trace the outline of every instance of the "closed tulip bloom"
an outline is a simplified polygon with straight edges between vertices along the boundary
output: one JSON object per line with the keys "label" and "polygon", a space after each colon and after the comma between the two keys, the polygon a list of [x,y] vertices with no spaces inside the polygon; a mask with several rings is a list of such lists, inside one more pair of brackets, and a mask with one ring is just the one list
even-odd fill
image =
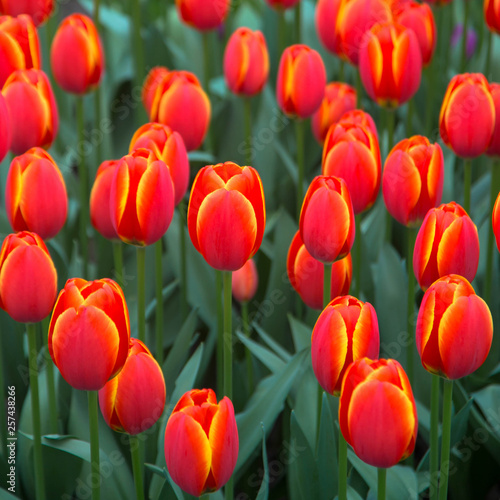
{"label": "closed tulip bloom", "polygon": [[7,79],[15,70],[22,69],[40,69],[40,48],[38,36],[36,28],[30,16],[26,15],[19,15],[18,17],[4,16],[0,16],[0,89]]}
{"label": "closed tulip bloom", "polygon": [[500,35],[500,2],[497,0],[484,0],[484,17],[487,25],[490,30]]}
{"label": "closed tulip bloom", "polygon": [[51,46],[51,67],[56,81],[61,88],[67,92],[78,94],[83,94],[95,88],[99,85],[104,69],[104,54],[98,32],[92,20],[87,16],[80,14],[72,14],[64,19],[58,28]]}
{"label": "closed tulip bloom", "polygon": [[[456,75],[449,83],[442,105],[439,118],[440,134],[446,145],[451,148],[456,155],[466,158],[473,158],[482,154],[490,144],[495,126],[495,105],[485,76],[479,73],[471,74],[467,73]],[[478,122],[482,126],[477,126]]]}
{"label": "closed tulip bloom", "polygon": [[281,57],[278,72],[276,92],[278,104],[285,114],[305,118],[311,116],[320,106],[325,93],[326,81],[326,70],[322,59],[319,53],[305,45],[293,45],[285,49]]}
{"label": "closed tulip bloom", "polygon": [[224,55],[223,67],[226,84],[232,92],[239,95],[252,96],[260,92],[263,88],[267,81],[269,72],[269,56],[266,41],[262,33],[259,30],[253,31],[245,27],[239,27],[231,36],[227,44]]}
{"label": "closed tulip bloom", "polygon": [[148,348],[138,339],[130,338],[128,355],[122,369],[115,377],[108,381],[99,392],[99,403],[102,414],[106,422],[113,430],[131,435],[135,435],[145,431],[155,424],[163,412],[166,396],[166,388],[162,371],[158,363],[154,358]]}
{"label": "closed tulip bloom", "polygon": [[386,468],[392,467],[412,454],[415,446],[418,427],[417,410],[411,387],[407,375],[399,363],[392,359],[382,359],[374,361],[363,357],[351,364],[345,374],[341,392],[339,407],[339,422],[341,431],[345,439],[353,448],[357,456],[366,463],[375,467]]}
{"label": "closed tulip bloom", "polygon": [[355,109],[357,100],[356,91],[353,87],[347,84],[339,82],[332,82],[326,86],[324,98],[319,108],[312,117],[311,122],[312,131],[316,139],[320,144],[324,143],[328,131],[331,125],[337,123],[345,113]]}
{"label": "closed tulip bloom", "polygon": [[266,0],[267,4],[271,7],[277,9],[287,9],[295,6],[300,0]]}
{"label": "closed tulip bloom", "polygon": [[192,186],[188,209],[187,220],[189,235],[194,246],[203,256],[209,265],[216,269],[224,271],[235,271],[243,266],[247,260],[253,256],[261,245],[266,220],[264,196],[261,180],[256,170],[249,166],[241,167],[231,161],[211,166],[206,166],[199,171]]}
{"label": "closed tulip bloom", "polygon": [[[292,241],[288,252],[287,261],[287,274],[291,284],[302,300],[308,307],[318,310],[323,310],[323,304],[324,265],[310,255],[300,236],[300,231],[297,231]],[[351,284],[352,276],[352,259],[350,253],[347,256],[334,262],[331,267],[331,286],[330,299],[343,295],[347,295]]]}
{"label": "closed tulip bloom", "polygon": [[347,185],[353,206],[354,214],[358,214],[371,207],[375,201],[379,192],[381,175],[381,163],[379,146],[375,136],[369,130],[362,126],[343,122],[332,126],[329,130],[323,147],[322,168],[323,175],[336,176],[343,179]]}
{"label": "closed tulip bloom", "polygon": [[197,390],[193,389],[182,396],[175,407],[166,425],[164,446],[166,463],[169,474],[175,483],[188,494],[197,496],[220,489],[230,479],[237,461],[239,444],[238,433],[232,402],[225,396],[218,404],[214,392],[210,389]]}
{"label": "closed tulip bloom", "polygon": [[122,158],[117,167],[110,187],[110,210],[112,224],[121,240],[125,242],[139,246],[151,245],[157,241],[165,234],[173,217],[174,205],[174,187],[169,169],[163,161],[157,159],[152,151],[143,148],[135,150]]}
{"label": "closed tulip bloom", "polygon": [[424,291],[435,281],[439,278],[449,274],[458,274],[465,277],[469,282],[473,280],[477,271],[479,259],[479,241],[477,229],[475,225],[462,207],[455,202],[451,202],[429,210],[418,233],[414,249],[413,264],[414,273],[420,286]]}
{"label": "closed tulip bloom", "polygon": [[309,253],[316,259],[325,264],[329,264],[348,255],[354,242],[355,233],[354,214],[350,196],[345,180],[331,176],[317,176],[312,181],[305,196],[301,211],[299,224],[301,237]]}
{"label": "closed tulip bloom", "polygon": [[211,30],[217,28],[225,19],[231,5],[231,0],[175,0],[177,10],[182,21],[192,27],[202,31]]}
{"label": "closed tulip bloom", "polygon": [[339,397],[345,372],[349,365],[355,360],[366,357],[378,358],[380,345],[378,322],[375,310],[371,304],[363,302],[352,296],[341,296],[332,300],[320,315],[313,329],[311,340],[311,351],[313,371],[321,387],[330,394]]}
{"label": "closed tulip bloom", "polygon": [[57,291],[57,273],[47,248],[43,241],[37,234],[24,231],[16,234],[10,234],[4,240],[0,252],[0,308],[4,310],[16,321],[26,323],[37,323],[49,315],[55,302]]}
{"label": "closed tulip bloom", "polygon": [[232,293],[236,300],[241,303],[250,301],[254,296],[258,287],[258,274],[256,265],[254,259],[250,259],[240,268],[232,273]]}
{"label": "closed tulip bloom", "polygon": [[369,113],[359,109],[355,109],[344,113],[338,123],[349,123],[362,126],[368,129],[375,137],[378,143],[379,137],[375,122]]}
{"label": "closed tulip bloom", "polygon": [[385,205],[392,217],[405,226],[415,227],[419,225],[429,210],[440,204],[443,189],[444,175],[444,162],[442,150],[438,143],[431,144],[427,138],[419,135],[400,141],[392,150],[387,157],[382,176],[382,187]]}
{"label": "closed tulip bloom", "polygon": [[67,214],[68,201],[64,179],[58,167],[52,157],[43,149],[36,147],[19,156],[14,158],[9,169],[6,182],[5,203],[7,216],[12,227],[16,231],[31,231],[36,233],[43,239],[53,238],[62,228],[66,220]]}
{"label": "closed tulip bloom", "polygon": [[499,193],[495,202],[492,214],[492,224],[498,250],[500,251],[500,193]]}
{"label": "closed tulip bloom", "polygon": [[422,56],[416,35],[413,31],[400,24],[392,23],[375,25],[371,30],[366,33],[364,42],[359,50],[359,69],[362,82],[369,96],[380,105],[394,108],[404,103],[413,97],[420,85],[422,69]]}
{"label": "closed tulip bloom", "polygon": [[338,21],[340,11],[346,0],[319,0],[316,5],[315,18],[316,31],[319,39],[325,48],[330,52],[342,58],[342,51]]}
{"label": "closed tulip bloom", "polygon": [[6,155],[10,148],[12,139],[12,132],[9,113],[6,101],[2,94],[0,92],[0,162],[4,159]]}
{"label": "closed tulip bloom", "polygon": [[490,92],[494,103],[495,109],[495,117],[499,117],[498,119],[495,119],[495,124],[493,134],[489,145],[485,153],[486,155],[496,157],[500,157],[500,88],[500,84],[496,83],[491,83],[489,86]]}
{"label": "closed tulip bloom", "polygon": [[59,121],[56,103],[51,86],[46,74],[40,70],[30,69],[28,70],[18,70],[11,74],[7,80],[2,90],[9,112],[12,133],[11,150],[14,154],[19,155],[36,146],[47,148],[51,145],[58,131]]}
{"label": "closed tulip bloom", "polygon": [[189,181],[189,161],[188,156],[184,142],[181,136],[178,132],[172,131],[170,127],[157,123],[147,123],[140,127],[135,133],[131,141],[129,148],[129,152],[141,148],[149,149],[153,152],[157,159],[163,161],[169,169],[175,189],[175,206],[181,201],[186,193]]}
{"label": "closed tulip bloom", "polygon": [[488,354],[492,343],[493,329],[493,323],[490,311],[485,301],[476,295],[474,289],[466,279],[457,275],[448,275],[434,282],[424,295],[418,315],[416,329],[416,345],[424,368],[430,372],[452,380],[464,377],[472,373],[482,365]]}
{"label": "closed tulip bloom", "polygon": [[157,106],[157,101],[161,95],[157,91],[162,81],[167,78],[169,71],[166,67],[160,66],[156,66],[151,69],[146,77],[142,90],[141,96],[143,104],[148,115],[150,115],[153,109],[153,106]]}
{"label": "closed tulip bloom", "polygon": [[128,310],[122,290],[114,281],[107,278],[93,281],[88,281],[78,278],[74,278],[67,281],[55,304],[49,328],[48,341],[49,353],[64,379],[73,387],[80,390],[101,390],[108,380],[118,374],[127,359],[130,335],[130,328]]}
{"label": "closed tulip bloom", "polygon": [[21,14],[26,14],[30,16],[36,26],[42,24],[52,14],[54,7],[54,0],[0,0],[0,13],[3,14],[13,16],[17,16]]}

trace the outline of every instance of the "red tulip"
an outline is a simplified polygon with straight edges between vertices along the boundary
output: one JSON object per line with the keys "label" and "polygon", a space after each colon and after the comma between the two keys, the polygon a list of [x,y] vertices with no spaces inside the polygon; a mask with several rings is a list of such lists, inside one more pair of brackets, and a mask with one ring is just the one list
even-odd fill
{"label": "red tulip", "polygon": [[368,129],[375,137],[378,143],[379,139],[378,132],[374,121],[370,114],[362,110],[357,109],[346,112],[340,119],[339,123],[348,123],[356,125],[360,125]]}
{"label": "red tulip", "polygon": [[490,30],[500,35],[500,4],[498,0],[484,0],[484,4],[483,8],[484,12],[484,17],[487,25]]}
{"label": "red tulip", "polygon": [[15,231],[31,231],[37,233],[41,238],[46,239],[54,237],[61,229],[66,221],[68,201],[64,179],[58,167],[51,156],[41,148],[35,147],[20,156],[14,158],[10,166],[6,184],[5,203],[7,216],[11,225]]}
{"label": "red tulip", "polygon": [[[492,138],[488,147],[486,151],[486,155],[491,156],[500,157],[500,118],[495,120],[495,124],[493,133]],[[494,103],[495,109],[495,117],[500,117],[500,84],[496,83],[491,83],[489,86],[490,92]]]}
{"label": "red tulip", "polygon": [[240,268],[256,253],[262,241],[265,224],[265,212],[264,195],[261,180],[256,170],[251,167],[241,167],[231,162],[210,166],[206,166],[198,172],[192,187],[187,216],[189,235],[194,246],[203,256],[209,265],[216,269],[226,271],[234,271]]}
{"label": "red tulip", "polygon": [[253,31],[245,27],[239,27],[231,36],[225,49],[223,66],[225,79],[227,85],[232,92],[239,95],[252,96],[260,92],[263,88],[268,78],[269,70],[269,56],[266,41],[262,33],[259,30]]}
{"label": "red tulip", "polygon": [[197,390],[193,389],[183,395],[175,407],[167,423],[165,434],[165,456],[167,468],[171,477],[176,484],[189,494],[197,496],[220,489],[230,479],[237,461],[239,442],[234,410],[232,402],[225,396],[218,404],[214,392],[210,389]]}
{"label": "red tulip", "polygon": [[64,288],[59,294],[53,312],[49,328],[48,342],[49,352],[64,379],[73,387],[80,390],[101,390],[109,379],[118,374],[127,359],[130,335],[130,329],[128,311],[123,293],[118,284],[107,278],[89,282],[79,278],[74,278],[67,281]]}
{"label": "red tulip", "polygon": [[456,275],[448,275],[434,282],[424,295],[419,312],[416,327],[416,344],[424,368],[430,372],[451,379],[457,379],[471,374],[482,365],[488,354],[492,343],[493,325],[490,311],[484,300],[477,296],[469,282],[463,277]]}
{"label": "red tulip", "polygon": [[389,212],[397,221],[406,226],[418,226],[430,209],[435,207],[440,203],[443,189],[444,173],[444,162],[442,150],[438,143],[432,145],[426,137],[417,135],[399,142],[388,155],[384,168],[382,182],[384,201]]}
{"label": "red tulip", "polygon": [[0,252],[0,308],[5,310],[15,321],[26,323],[36,323],[47,317],[53,307],[57,292],[57,273],[47,248],[43,241],[37,234],[24,231],[16,234],[10,234],[4,240]]}
{"label": "red tulip", "polygon": [[345,0],[319,0],[316,5],[315,18],[315,23],[318,37],[326,49],[332,53],[340,57],[343,57],[340,35],[340,27],[338,23],[339,13],[345,2]]}
{"label": "red tulip", "polygon": [[413,262],[414,273],[420,286],[424,291],[435,281],[439,278],[449,274],[459,274],[472,282],[476,274],[479,260],[479,240],[476,226],[461,206],[454,202],[451,202],[429,210],[417,235],[414,251]]}
{"label": "red tulip", "polygon": [[350,365],[345,374],[339,403],[339,422],[341,431],[345,439],[353,448],[357,456],[369,465],[386,468],[393,466],[413,453],[417,435],[418,423],[416,405],[408,378],[402,367],[396,360],[390,359],[371,360],[364,358],[356,361]]}
{"label": "red tulip", "polygon": [[173,217],[174,205],[174,187],[169,169],[162,160],[157,160],[152,150],[142,149],[136,149],[130,154],[123,157],[116,168],[110,190],[110,201],[111,219],[113,226],[121,240],[139,246],[150,245],[158,240],[165,234]]}
{"label": "red tulip", "polygon": [[241,303],[250,301],[254,296],[258,287],[258,274],[256,265],[254,259],[250,259],[240,268],[232,273],[232,293],[236,300]]}
{"label": "red tulip", "polygon": [[498,250],[500,251],[500,193],[499,193],[495,202],[492,214],[492,224]]}
{"label": "red tulip", "polygon": [[54,7],[54,0],[0,0],[0,13],[12,16],[17,16],[21,14],[28,14],[32,19],[35,25],[37,26],[43,23],[52,14]]}
{"label": "red tulip", "polygon": [[[481,155],[486,149],[491,141],[495,125],[495,105],[486,78],[480,73],[471,74],[467,73],[454,76],[448,86],[442,105],[440,113],[440,134],[446,145],[452,149],[456,155],[466,158],[471,158]],[[481,124],[480,128],[477,123]]]}
{"label": "red tulip", "polygon": [[282,9],[287,9],[295,6],[300,0],[266,0],[266,1],[270,7],[281,10]]}
{"label": "red tulip", "polygon": [[178,205],[186,193],[189,181],[189,161],[188,156],[184,142],[181,136],[178,132],[173,132],[168,126],[157,123],[147,123],[139,128],[135,133],[131,141],[129,148],[130,153],[136,149],[143,148],[151,150],[157,159],[163,161],[169,169],[174,184],[175,194],[175,205]]}
{"label": "red tulip", "polygon": [[122,369],[117,376],[108,381],[99,392],[99,402],[102,414],[106,422],[113,430],[133,435],[143,432],[155,424],[163,412],[166,396],[166,389],[162,370],[147,347],[138,339],[130,338],[128,355]]}
{"label": "red tulip", "polygon": [[7,153],[11,146],[12,136],[12,132],[9,113],[6,101],[2,94],[0,92],[0,162],[4,159]]}
{"label": "red tulip", "polygon": [[364,303],[352,296],[340,296],[331,301],[320,315],[313,329],[311,340],[311,348],[312,364],[315,375],[322,388],[331,395],[339,396],[346,370],[353,361],[365,357],[378,358],[380,345],[378,322],[375,310],[368,302]]}
{"label": "red tulip", "polygon": [[231,4],[231,0],[175,0],[177,10],[182,21],[194,28],[202,31],[211,30],[216,28],[223,23],[228,13]]}
{"label": "red tulip", "polygon": [[2,90],[9,112],[12,134],[11,151],[15,154],[21,154],[33,147],[38,146],[46,148],[50,147],[57,133],[59,123],[57,107],[50,83],[45,73],[40,70],[32,69],[28,70],[18,70],[11,74],[7,80]]}
{"label": "red tulip", "polygon": [[305,45],[293,45],[285,49],[281,57],[278,72],[276,92],[278,104],[284,113],[288,115],[296,115],[300,118],[310,117],[320,106],[325,93],[326,81],[326,72],[324,64],[319,53]]}

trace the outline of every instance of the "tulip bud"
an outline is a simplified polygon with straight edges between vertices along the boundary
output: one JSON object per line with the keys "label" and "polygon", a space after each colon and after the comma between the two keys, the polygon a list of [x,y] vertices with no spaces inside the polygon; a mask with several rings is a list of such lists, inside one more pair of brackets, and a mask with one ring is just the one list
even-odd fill
{"label": "tulip bud", "polygon": [[210,389],[198,390],[194,389],[184,394],[175,407],[167,423],[165,431],[165,458],[168,471],[173,481],[187,493],[198,497],[204,493],[218,490],[230,479],[237,461],[239,444],[238,435],[233,405],[226,396],[218,404],[214,392]]}
{"label": "tulip bud", "polygon": [[258,287],[258,274],[256,265],[254,259],[250,259],[240,268],[232,273],[232,293],[236,300],[241,303],[250,301],[254,296]]}
{"label": "tulip bud", "polygon": [[495,202],[492,214],[492,224],[497,246],[500,253],[500,193],[499,193]]}
{"label": "tulip bud", "polygon": [[231,4],[231,0],[175,0],[179,16],[183,22],[194,28],[203,31],[211,30],[216,28],[223,23],[228,13]]}
{"label": "tulip bud", "polygon": [[288,9],[293,7],[301,0],[266,0],[267,4],[271,7],[278,10]]}
{"label": "tulip bud", "polygon": [[424,368],[430,372],[453,380],[466,376],[472,373],[482,365],[488,354],[492,343],[493,325],[490,311],[486,303],[476,295],[474,289],[466,279],[457,275],[448,275],[434,282],[424,294],[418,316],[416,328],[416,345]]}
{"label": "tulip bud", "polygon": [[23,14],[29,15],[32,19],[35,25],[37,26],[45,22],[52,13],[54,8],[54,0],[0,0],[0,13],[5,15],[16,16]]}
{"label": "tulip bud", "polygon": [[497,0],[484,0],[484,4],[483,6],[485,22],[490,30],[495,33],[500,34],[500,9],[499,4]]}
{"label": "tulip bud", "polygon": [[319,39],[325,48],[330,52],[340,57],[343,56],[340,37],[340,27],[338,21],[340,12],[346,0],[319,0],[316,6],[315,17],[315,22],[317,34]]}
{"label": "tulip bud", "polygon": [[80,390],[99,390],[121,370],[127,358],[130,335],[130,328],[128,310],[123,293],[118,284],[107,278],[89,282],[79,278],[74,278],[67,281],[55,304],[49,328],[48,343],[49,353],[64,379],[73,387]]}
{"label": "tulip bud", "polygon": [[495,111],[495,117],[499,117],[498,119],[495,119],[495,124],[493,134],[489,145],[485,155],[497,157],[500,157],[500,88],[500,84],[496,83],[491,83],[489,86],[490,92],[494,103]]}
{"label": "tulip bud", "polygon": [[6,101],[3,95],[0,92],[0,162],[4,159],[7,153],[11,146],[12,136],[12,132],[9,113]]}
{"label": "tulip bud", "polygon": [[4,240],[0,252],[0,308],[4,310],[16,321],[26,323],[36,323],[47,317],[53,307],[57,292],[57,273],[47,248],[43,241],[37,234],[24,231],[16,234],[10,234]]}

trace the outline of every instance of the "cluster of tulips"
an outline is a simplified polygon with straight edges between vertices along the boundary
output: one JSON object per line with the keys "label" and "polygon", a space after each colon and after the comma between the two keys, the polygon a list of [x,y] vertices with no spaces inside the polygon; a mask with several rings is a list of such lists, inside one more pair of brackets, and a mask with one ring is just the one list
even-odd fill
{"label": "cluster of tulips", "polygon": [[[45,499],[36,357],[35,324],[52,315],[45,337],[54,366],[74,389],[88,391],[92,466],[99,473],[98,403],[105,421],[113,430],[135,436],[154,426],[165,410],[166,388],[161,365],[163,360],[162,241],[179,206],[182,244],[185,224],[193,246],[217,273],[217,299],[223,315],[217,350],[217,377],[223,380],[223,397],[219,402],[213,389],[191,389],[178,400],[166,424],[164,447],[166,465],[171,479],[189,494],[198,496],[224,487],[227,500],[233,497],[232,475],[238,458],[238,432],[232,400],[232,293],[244,310],[258,288],[257,268],[253,259],[263,240],[266,222],[264,189],[257,169],[228,161],[200,168],[190,186],[189,152],[207,144],[212,110],[208,92],[192,72],[155,66],[142,83],[142,101],[150,121],[137,128],[126,155],[101,162],[90,190],[85,162],[78,163],[80,242],[83,259],[82,276],[70,278],[58,293],[57,272],[44,240],[54,238],[67,222],[68,200],[64,177],[48,150],[58,134],[58,112],[51,81],[42,69],[37,27],[53,12],[53,1],[0,1],[0,157],[13,153],[5,187],[5,211],[14,232],[4,239],[0,254],[0,305],[16,322],[27,323],[37,499]],[[412,359],[415,344],[425,369],[433,375],[430,473],[438,474],[438,428],[440,377],[445,380],[439,495],[444,500],[448,492],[452,382],[476,371],[486,359],[492,343],[493,323],[488,305],[472,288],[480,259],[478,230],[470,216],[471,160],[483,154],[500,156],[500,84],[490,83],[480,72],[453,76],[443,99],[439,120],[440,137],[456,156],[464,158],[464,207],[453,201],[442,204],[444,161],[441,146],[418,134],[394,144],[389,131],[389,149],[383,168],[379,133],[372,117],[360,108],[361,84],[357,89],[341,81],[327,83],[327,70],[319,53],[302,43],[283,48],[277,73],[276,100],[282,111],[297,123],[297,231],[290,244],[286,265],[289,281],[307,307],[321,311],[311,336],[312,366],[322,392],[339,397],[339,500],[347,499],[347,444],[365,462],[379,469],[379,499],[384,497],[385,471],[414,453],[418,426]],[[390,112],[412,99],[420,87],[422,68],[432,63],[438,35],[431,6],[411,0],[318,0],[315,17],[318,37],[327,50],[356,68],[367,96]],[[361,216],[375,204],[381,189],[387,212],[387,237],[390,243],[392,218],[408,229],[408,328],[416,306],[414,277],[424,294],[418,312],[414,343],[409,344],[405,370],[396,359],[379,359],[380,339],[376,308],[361,299]],[[50,47],[51,77],[61,89],[74,95],[82,133],[83,96],[99,87],[106,62],[98,30],[91,18],[78,13],[61,20]],[[269,78],[270,59],[264,34],[242,26],[232,33],[225,48],[223,67],[227,88],[247,101],[263,90]],[[175,0],[181,21],[202,32],[218,28],[231,10],[231,0]],[[118,279],[88,280],[88,220],[98,233],[114,243]],[[145,247],[156,245],[157,325],[154,356],[146,344],[145,287]],[[137,248],[137,338],[132,338],[126,297],[118,282],[123,274],[121,241]],[[313,135],[322,148],[321,174],[312,179],[304,196],[304,120],[310,118]],[[492,185],[492,232],[500,250],[500,193]],[[487,27],[500,34],[500,3],[484,0]],[[139,447],[131,446],[137,497],[145,498]],[[266,1],[281,14],[292,7],[300,17],[300,0]],[[185,250],[181,249],[183,294],[186,299]],[[188,190],[187,225],[182,219]],[[487,299],[491,292],[491,277],[484,291]],[[93,489],[94,498],[100,497],[98,484]],[[246,108],[251,125],[251,106]]]}

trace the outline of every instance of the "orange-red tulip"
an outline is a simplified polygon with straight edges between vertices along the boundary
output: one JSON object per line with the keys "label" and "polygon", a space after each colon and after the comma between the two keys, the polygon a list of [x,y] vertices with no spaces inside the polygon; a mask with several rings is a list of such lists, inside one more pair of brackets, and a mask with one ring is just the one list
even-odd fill
{"label": "orange-red tulip", "polygon": [[320,144],[324,143],[328,131],[331,125],[337,123],[345,113],[355,109],[357,100],[356,90],[351,86],[347,84],[339,82],[332,82],[327,85],[325,89],[325,95],[319,108],[314,114],[311,119],[311,125],[313,133],[316,139]]}
{"label": "orange-red tulip", "polygon": [[400,24],[392,23],[374,25],[371,30],[366,33],[364,41],[360,48],[359,55],[359,69],[362,82],[369,96],[381,106],[396,107],[411,99],[418,89],[420,85],[422,69],[422,57],[417,37],[413,31]]}
{"label": "orange-red tulip", "polygon": [[451,202],[429,210],[417,235],[414,251],[413,262],[414,273],[420,286],[424,291],[435,281],[439,278],[449,274],[459,274],[472,282],[477,271],[479,259],[479,240],[476,226],[461,206],[454,202]]}
{"label": "orange-red tulip", "polygon": [[349,123],[363,126],[372,132],[375,137],[377,141],[379,141],[379,137],[375,122],[374,121],[370,114],[362,110],[356,109],[347,112],[343,115],[339,121],[339,123]]}
{"label": "orange-red tulip", "polygon": [[202,144],[209,126],[211,114],[211,106],[208,97],[194,74],[186,71],[169,71],[165,68],[153,68],[148,75],[144,85],[142,97],[144,105],[152,122],[157,122],[167,125],[173,130],[179,132],[183,138],[188,151],[196,149]]}
{"label": "orange-red tulip", "polygon": [[492,214],[492,224],[498,250],[500,251],[500,193],[499,193],[495,202]]}
{"label": "orange-red tulip", "polygon": [[323,175],[340,177],[345,181],[351,198],[354,214],[358,214],[371,207],[375,201],[379,192],[381,176],[381,163],[379,146],[376,138],[370,130],[360,125],[342,122],[330,127],[323,147],[322,166]]}
{"label": "orange-red tulip", "polygon": [[177,10],[182,21],[192,27],[202,31],[211,30],[217,28],[225,19],[228,13],[231,4],[231,0],[175,0]]}
{"label": "orange-red tulip", "polygon": [[418,315],[416,329],[416,345],[424,368],[430,372],[451,379],[457,379],[471,374],[482,365],[488,354],[492,343],[493,325],[490,311],[484,300],[477,296],[473,288],[467,280],[461,276],[455,275],[448,275],[434,282],[424,295]]}
{"label": "orange-red tulip", "polygon": [[54,0],[0,0],[0,13],[12,16],[17,16],[21,14],[26,14],[30,16],[36,26],[42,24],[51,15],[54,8]]}
{"label": "orange-red tulip", "polygon": [[15,231],[31,231],[37,233],[42,239],[49,239],[56,235],[61,229],[66,221],[68,201],[64,179],[58,167],[52,157],[43,149],[36,147],[19,156],[14,158],[10,166],[6,182],[5,203],[7,216],[11,225]]}
{"label": "orange-red tulip", "polygon": [[495,105],[485,76],[479,73],[471,74],[467,73],[454,76],[448,86],[442,105],[439,118],[440,134],[445,144],[453,150],[456,155],[466,158],[472,158],[483,154],[491,141],[495,124]]}
{"label": "orange-red tulip", "polygon": [[342,57],[342,50],[340,38],[340,27],[338,24],[339,12],[346,0],[319,0],[316,5],[315,18],[315,23],[318,37],[326,49],[337,56]]}
{"label": "orange-red tulip", "polygon": [[340,296],[331,301],[320,315],[313,329],[311,340],[311,353],[313,370],[319,383],[324,390],[332,395],[339,396],[346,370],[353,361],[364,357],[378,358],[380,341],[377,315],[372,305],[367,302],[365,303],[352,296]]}
{"label": "orange-red tulip", "polygon": [[4,240],[0,252],[0,308],[4,309],[15,321],[26,323],[36,323],[48,316],[55,302],[57,291],[57,273],[47,248],[43,241],[37,234],[24,231],[16,234],[10,234]]}
{"label": "orange-red tulip", "polygon": [[356,361],[350,365],[345,374],[339,403],[339,422],[341,431],[345,439],[353,448],[357,456],[369,465],[386,468],[393,466],[413,453],[417,436],[418,424],[416,405],[408,378],[402,367],[396,360],[390,359],[371,360],[364,358]]}
{"label": "orange-red tulip", "polygon": [[6,101],[2,94],[0,92],[0,162],[4,159],[7,153],[10,148],[12,139],[12,132],[9,113]]}
{"label": "orange-red tulip", "polygon": [[31,69],[27,70],[18,70],[11,74],[7,80],[2,90],[9,112],[12,133],[11,150],[14,154],[22,154],[32,147],[39,146],[45,148],[50,147],[58,131],[59,121],[56,103],[49,80],[46,74],[40,70]]}
{"label": "orange-red tulip", "polygon": [[237,301],[241,303],[250,301],[254,296],[258,287],[258,274],[256,265],[254,259],[250,259],[240,268],[232,273],[232,294]]}
{"label": "orange-red tulip", "polygon": [[36,28],[30,16],[26,15],[19,15],[18,17],[4,16],[0,16],[0,88],[3,86],[7,79],[15,70],[22,69],[40,69],[40,49],[39,40]]}
{"label": "orange-red tulip", "polygon": [[490,143],[485,153],[489,156],[500,157],[500,84],[496,83],[491,83],[489,86],[490,92],[494,103],[495,109],[495,115],[496,119],[493,134]]}
{"label": "orange-red tulip", "polygon": [[237,461],[239,445],[238,433],[232,401],[225,396],[218,404],[214,392],[210,389],[198,390],[194,389],[184,394],[176,405],[167,423],[164,444],[166,464],[170,475],[175,483],[186,492],[197,497],[204,493],[218,490],[230,479]]}
{"label": "orange-red tulip", "polygon": [[163,161],[157,159],[153,151],[146,149],[136,149],[130,154],[123,157],[116,168],[110,190],[110,210],[112,223],[120,239],[125,242],[140,246],[150,245],[158,240],[165,234],[173,217],[174,205],[174,187],[169,169]]}
{"label": "orange-red tulip", "polygon": [[312,115],[320,106],[325,93],[326,81],[326,72],[324,64],[319,53],[305,45],[298,44],[286,48],[281,57],[278,72],[276,91],[278,104],[283,112],[288,115],[295,115],[301,118],[306,118]]}
{"label": "orange-red tulip", "polygon": [[128,355],[122,369],[117,376],[108,381],[99,392],[99,403],[102,414],[106,422],[113,430],[133,435],[139,434],[153,426],[162,414],[164,408],[166,396],[166,388],[162,371],[158,363],[154,358],[148,348],[139,340],[131,338],[129,344]]}
{"label": "orange-red tulip", "polygon": [[209,265],[216,269],[226,271],[234,271],[242,267],[248,259],[254,255],[260,246],[263,237],[266,217],[265,210],[264,195],[261,180],[256,170],[251,167],[241,167],[231,161],[213,166],[207,166],[201,169],[195,179],[192,187],[187,216],[189,235],[194,246],[203,256]]}
{"label": "orange-red tulip", "polygon": [[484,0],[484,17],[487,25],[490,30],[500,35],[500,2],[497,0]]}
{"label": "orange-red tulip", "polygon": [[438,143],[430,144],[429,140],[425,137],[417,135],[399,142],[388,155],[383,171],[382,186],[384,201],[388,211],[401,224],[414,227],[419,225],[429,210],[440,204],[443,189],[444,173],[444,162],[442,150]]}
{"label": "orange-red tulip", "polygon": [[350,196],[345,180],[332,176],[317,176],[312,181],[305,196],[300,215],[300,235],[309,253],[316,259],[323,263],[330,264],[346,256],[350,251],[354,241],[355,233],[354,214]]}
{"label": "orange-red tulip", "polygon": [[154,153],[157,159],[163,161],[169,169],[174,184],[175,194],[175,206],[181,201],[186,193],[189,181],[189,159],[183,139],[179,133],[171,130],[168,126],[158,123],[147,123],[140,127],[135,133],[131,141],[129,148],[129,152],[141,148],[149,149]]}
{"label": "orange-red tulip", "polygon": [[239,95],[252,96],[260,92],[263,88],[268,78],[269,70],[269,56],[266,41],[262,33],[258,30],[254,31],[245,27],[239,27],[231,36],[225,49],[223,65],[225,80],[228,87],[232,92]]}
{"label": "orange-red tulip", "polygon": [[83,14],[72,14],[64,19],[57,29],[51,48],[51,66],[55,80],[63,90],[76,94],[83,94],[95,88],[99,85],[104,69],[104,54],[98,32],[92,20]]}
{"label": "orange-red tulip", "polygon": [[277,9],[287,9],[295,6],[300,0],[266,0],[267,4],[271,7]]}
{"label": "orange-red tulip", "polygon": [[80,390],[101,390],[109,379],[118,374],[127,359],[130,335],[130,328],[128,310],[122,290],[114,281],[106,278],[89,282],[79,278],[74,278],[67,281],[55,304],[49,328],[48,343],[49,353],[64,379],[73,387]]}

